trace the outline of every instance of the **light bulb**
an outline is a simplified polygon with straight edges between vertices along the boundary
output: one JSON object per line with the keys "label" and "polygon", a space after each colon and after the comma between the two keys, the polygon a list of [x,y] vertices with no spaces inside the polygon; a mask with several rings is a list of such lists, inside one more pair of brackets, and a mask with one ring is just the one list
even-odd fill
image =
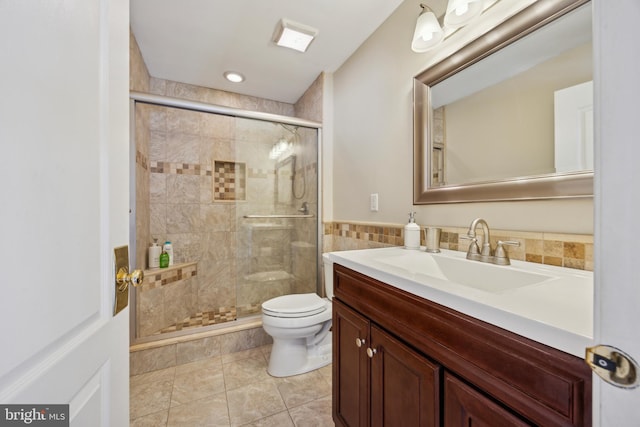
{"label": "light bulb", "polygon": [[433,39],[433,33],[426,33],[421,35],[422,41],[423,39],[426,43],[427,42]]}
{"label": "light bulb", "polygon": [[458,17],[459,16],[463,15],[468,12],[469,8],[467,3],[463,3],[455,9],[455,13]]}

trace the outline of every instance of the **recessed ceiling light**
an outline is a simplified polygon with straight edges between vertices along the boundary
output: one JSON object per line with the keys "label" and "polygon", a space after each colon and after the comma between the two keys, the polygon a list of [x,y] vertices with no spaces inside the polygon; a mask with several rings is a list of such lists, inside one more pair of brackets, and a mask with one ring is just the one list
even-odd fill
{"label": "recessed ceiling light", "polygon": [[301,52],[305,52],[310,44],[318,33],[318,31],[314,28],[282,18],[278,23],[272,40],[279,46],[290,48]]}
{"label": "recessed ceiling light", "polygon": [[227,71],[222,75],[229,81],[235,83],[239,83],[244,81],[245,77],[241,74],[237,72],[231,71]]}

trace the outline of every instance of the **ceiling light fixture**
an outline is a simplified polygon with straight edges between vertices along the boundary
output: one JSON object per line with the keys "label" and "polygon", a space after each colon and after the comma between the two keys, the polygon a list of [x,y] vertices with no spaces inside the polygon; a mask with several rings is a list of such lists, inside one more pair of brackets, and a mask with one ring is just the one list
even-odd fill
{"label": "ceiling light fixture", "polygon": [[235,83],[240,83],[244,81],[245,77],[240,73],[233,71],[227,71],[223,73],[224,77],[229,81]]}
{"label": "ceiling light fixture", "polygon": [[278,23],[272,40],[279,46],[290,48],[301,52],[305,52],[318,33],[317,29],[282,18]]}
{"label": "ceiling light fixture", "polygon": [[443,18],[439,20],[427,5],[420,3],[422,10],[417,20],[411,47],[414,52],[421,53],[428,51],[436,46],[458,29],[466,25],[498,1],[499,0],[449,0],[447,6],[446,12]]}

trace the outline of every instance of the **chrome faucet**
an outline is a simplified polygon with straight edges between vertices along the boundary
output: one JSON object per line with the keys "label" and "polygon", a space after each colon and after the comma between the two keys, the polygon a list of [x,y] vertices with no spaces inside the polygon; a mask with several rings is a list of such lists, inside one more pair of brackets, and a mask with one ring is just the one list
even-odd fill
{"label": "chrome faucet", "polygon": [[[510,265],[510,261],[507,253],[504,247],[505,245],[518,246],[521,244],[517,241],[498,241],[495,251],[495,253],[491,247],[489,226],[485,220],[481,218],[477,218],[472,221],[466,236],[460,236],[471,240],[467,253],[466,258],[472,260],[491,263],[499,265]],[[481,250],[476,235],[476,230],[478,225],[482,226],[483,236]]]}

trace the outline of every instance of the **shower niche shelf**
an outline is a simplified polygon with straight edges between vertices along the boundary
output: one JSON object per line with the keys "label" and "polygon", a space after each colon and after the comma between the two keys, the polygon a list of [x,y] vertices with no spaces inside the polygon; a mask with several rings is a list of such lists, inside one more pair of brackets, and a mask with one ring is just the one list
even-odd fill
{"label": "shower niche shelf", "polygon": [[247,180],[246,174],[247,170],[246,164],[241,162],[214,160],[213,183],[213,200],[216,202],[224,202],[245,201],[247,194],[246,184]]}

